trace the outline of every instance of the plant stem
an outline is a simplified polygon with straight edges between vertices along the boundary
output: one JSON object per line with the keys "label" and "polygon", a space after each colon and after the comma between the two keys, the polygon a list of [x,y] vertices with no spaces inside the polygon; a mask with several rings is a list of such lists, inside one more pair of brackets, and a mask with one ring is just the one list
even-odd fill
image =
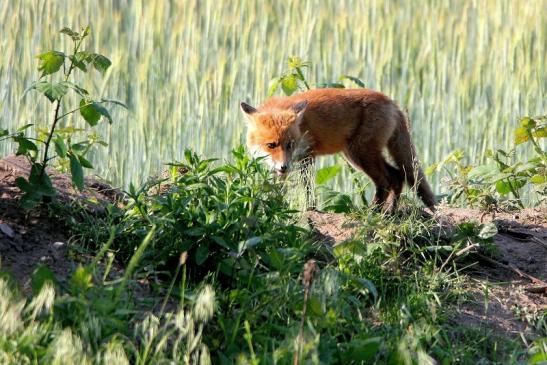
{"label": "plant stem", "polygon": [[39,181],[41,181],[45,172],[46,167],[48,160],[48,152],[50,143],[57,123],[59,119],[58,118],[58,114],[60,109],[61,103],[61,99],[60,99],[58,100],[57,101],[57,105],[55,111],[54,120],[46,141],[45,144],[45,149],[44,153],[43,160],[39,177]]}
{"label": "plant stem", "polygon": [[[45,146],[44,154],[41,168],[39,176],[39,181],[41,181],[45,173],[46,166],[48,161],[49,161],[48,156],[48,152],[51,140],[53,136],[57,123],[60,119],[66,115],[66,114],[59,118],[59,113],[61,104],[62,96],[57,100],[57,105],[55,111],[53,122],[46,141]],[[68,70],[65,75],[65,81],[67,81],[71,73],[74,68],[74,62],[75,56],[78,51],[83,39],[82,37],[76,44],[74,48],[72,60]]]}
{"label": "plant stem", "polygon": [[535,139],[532,132],[529,130],[527,130],[528,136],[536,152],[540,157],[543,161],[543,162],[547,164],[547,155],[542,149],[539,144]]}
{"label": "plant stem", "polygon": [[85,103],[85,104],[66,113],[65,113],[58,117],[58,119],[61,119],[70,114],[80,110],[81,109],[94,103],[101,103],[99,102],[88,102],[90,103]]}
{"label": "plant stem", "polygon": [[169,298],[173,289],[175,282],[179,272],[182,265],[180,263],[177,267],[174,275],[171,282],[164,299],[160,309],[160,313],[158,317],[159,317],[160,319],[163,314]]}
{"label": "plant stem", "polygon": [[307,89],[308,90],[310,90],[310,87],[305,78],[303,75],[302,71],[301,71],[300,67],[296,67],[296,69],[297,73],[298,73]]}
{"label": "plant stem", "polygon": [[512,193],[515,197],[520,208],[524,210],[524,206],[521,200],[520,196],[516,190],[511,182],[511,179],[507,178],[506,180]]}

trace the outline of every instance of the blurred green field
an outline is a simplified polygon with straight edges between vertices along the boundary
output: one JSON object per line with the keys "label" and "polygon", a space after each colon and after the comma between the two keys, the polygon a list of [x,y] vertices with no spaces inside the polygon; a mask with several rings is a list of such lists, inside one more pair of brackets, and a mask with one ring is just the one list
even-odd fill
{"label": "blurred green field", "polygon": [[[126,101],[131,111],[114,110],[115,125],[100,124],[98,131],[110,145],[91,156],[99,174],[117,184],[139,183],[160,169],[162,163],[181,158],[185,148],[191,148],[206,156],[222,157],[243,140],[245,126],[238,107],[241,99],[256,104],[265,98],[269,80],[285,69],[287,56],[295,55],[312,62],[307,78],[314,82],[335,81],[340,75],[347,74],[361,78],[368,87],[381,90],[396,100],[411,115],[413,136],[425,166],[439,160],[453,149],[462,148],[475,162],[490,148],[509,146],[518,116],[545,114],[547,16],[547,0],[509,1],[334,1],[312,0],[263,1],[74,1],[19,0],[0,2],[0,126],[12,129],[27,123],[46,126],[50,104],[41,96],[31,93],[21,100],[25,87],[38,78],[36,54],[49,49],[68,49],[71,40],[56,33],[64,26],[76,28],[90,24],[93,32],[86,49],[100,52],[111,58],[113,65],[104,76],[84,85],[95,94]],[[1,143],[1,156],[13,151],[13,145]],[[75,117],[64,122],[82,126],[82,121]],[[320,164],[332,164],[332,158],[325,158]]]}

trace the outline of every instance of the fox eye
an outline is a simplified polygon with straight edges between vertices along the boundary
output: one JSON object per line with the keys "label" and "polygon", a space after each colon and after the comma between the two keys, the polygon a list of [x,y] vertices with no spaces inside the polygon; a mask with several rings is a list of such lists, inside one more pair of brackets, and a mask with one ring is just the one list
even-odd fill
{"label": "fox eye", "polygon": [[272,143],[274,142],[270,143],[267,143],[266,145],[269,149],[273,149],[276,148],[276,143]]}

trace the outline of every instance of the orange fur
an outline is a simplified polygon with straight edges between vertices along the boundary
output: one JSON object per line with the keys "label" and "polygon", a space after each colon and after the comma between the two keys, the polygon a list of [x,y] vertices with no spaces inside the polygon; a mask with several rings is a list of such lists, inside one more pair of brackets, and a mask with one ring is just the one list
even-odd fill
{"label": "orange fur", "polygon": [[[419,166],[414,147],[411,141],[405,116],[392,100],[380,92],[367,89],[316,89],[287,97],[273,97],[268,99],[257,109],[242,102],[241,107],[249,122],[247,142],[253,152],[268,156],[269,163],[280,174],[284,174],[288,168],[291,160],[342,152],[353,166],[365,172],[372,179],[376,186],[375,202],[381,205],[387,210],[393,210],[405,181],[412,187],[416,187],[418,194],[427,206],[433,209],[435,203],[434,196]],[[386,162],[382,154],[383,148],[387,148],[397,167],[397,169]]]}

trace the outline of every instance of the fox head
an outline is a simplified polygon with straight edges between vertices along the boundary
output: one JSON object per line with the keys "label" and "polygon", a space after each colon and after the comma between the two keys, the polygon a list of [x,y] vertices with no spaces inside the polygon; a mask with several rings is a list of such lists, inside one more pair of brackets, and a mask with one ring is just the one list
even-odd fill
{"label": "fox head", "polygon": [[248,123],[247,138],[247,145],[255,157],[266,156],[266,161],[278,175],[285,175],[288,171],[296,151],[299,146],[301,134],[300,127],[308,102],[304,100],[295,104],[292,108],[283,110],[270,110],[260,111],[253,107],[243,102],[240,105],[242,110],[246,117]]}

